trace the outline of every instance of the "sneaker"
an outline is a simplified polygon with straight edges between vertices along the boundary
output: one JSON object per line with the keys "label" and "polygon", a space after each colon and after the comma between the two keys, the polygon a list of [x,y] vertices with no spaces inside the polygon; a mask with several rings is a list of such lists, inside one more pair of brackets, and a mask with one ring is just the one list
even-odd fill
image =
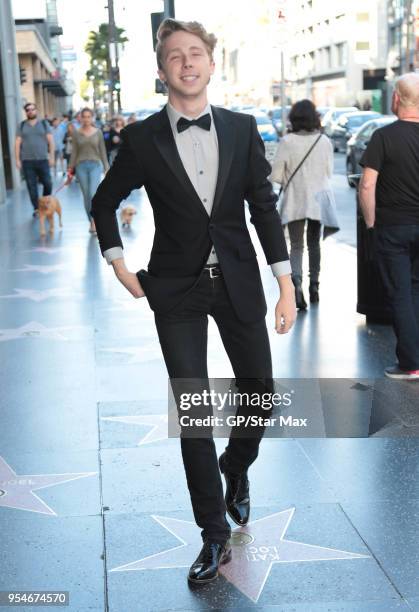
{"label": "sneaker", "polygon": [[35,218],[35,217],[39,217],[39,210],[37,209],[36,208],[33,212],[32,216]]}
{"label": "sneaker", "polygon": [[398,366],[392,366],[386,368],[384,372],[386,376],[393,379],[404,380],[419,380],[419,370],[406,370],[402,369]]}

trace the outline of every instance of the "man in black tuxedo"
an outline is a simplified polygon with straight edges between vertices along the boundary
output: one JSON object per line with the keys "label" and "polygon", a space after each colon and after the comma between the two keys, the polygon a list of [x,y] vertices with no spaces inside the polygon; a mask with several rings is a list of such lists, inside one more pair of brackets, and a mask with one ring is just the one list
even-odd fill
{"label": "man in black tuxedo", "polygon": [[[268,178],[271,168],[266,159],[254,117],[211,106],[207,100],[207,86],[214,71],[213,51],[217,40],[197,22],[180,22],[168,18],[159,28],[157,50],[158,75],[168,86],[168,104],[159,112],[140,123],[131,124],[120,132],[122,142],[117,157],[94,196],[92,209],[101,251],[121,282],[134,297],[146,297],[155,315],[155,323],[170,379],[184,378],[201,380],[207,378],[207,314],[213,315],[237,379],[272,380],[272,364],[265,318],[267,310],[256,254],[246,225],[244,199],[248,202],[251,217],[266,257],[279,284],[280,296],[275,312],[275,327],[279,334],[287,333],[295,321],[296,311],[287,248],[274,194]],[[187,575],[191,582],[204,583],[217,577],[219,564],[231,560],[231,549],[228,542],[231,531],[225,512],[239,525],[247,524],[250,506],[247,470],[257,456],[261,434],[250,438],[231,438],[218,463],[213,436],[199,437],[181,436],[181,450],[196,523],[202,529],[203,547]],[[147,271],[130,272],[126,267],[115,213],[120,203],[133,189],[145,187],[154,213],[155,235]],[[225,476],[227,487],[224,500],[220,469]]]}

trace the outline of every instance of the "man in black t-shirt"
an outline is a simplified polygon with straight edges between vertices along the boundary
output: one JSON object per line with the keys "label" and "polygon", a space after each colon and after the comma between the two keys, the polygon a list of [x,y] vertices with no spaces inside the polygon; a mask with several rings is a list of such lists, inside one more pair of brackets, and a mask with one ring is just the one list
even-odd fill
{"label": "man in black t-shirt", "polygon": [[393,316],[393,324],[397,340],[396,352],[399,364],[385,369],[385,374],[391,378],[406,380],[419,379],[419,74],[407,73],[397,80],[392,100],[392,110],[398,117],[397,121],[375,131],[360,163],[364,168],[360,186],[360,202],[367,228],[376,234],[377,259]]}

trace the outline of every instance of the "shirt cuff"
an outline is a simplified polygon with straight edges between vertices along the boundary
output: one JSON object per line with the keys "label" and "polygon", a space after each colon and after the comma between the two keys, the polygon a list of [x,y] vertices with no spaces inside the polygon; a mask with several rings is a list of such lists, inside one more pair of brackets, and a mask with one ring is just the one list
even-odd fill
{"label": "shirt cuff", "polygon": [[291,274],[292,272],[290,262],[289,260],[286,260],[277,262],[271,264],[271,269],[274,276],[277,277],[284,275]]}
{"label": "shirt cuff", "polygon": [[118,246],[107,249],[103,252],[103,256],[104,256],[108,264],[109,266],[113,260],[118,258],[122,258],[124,257],[123,253],[123,249],[119,246]]}

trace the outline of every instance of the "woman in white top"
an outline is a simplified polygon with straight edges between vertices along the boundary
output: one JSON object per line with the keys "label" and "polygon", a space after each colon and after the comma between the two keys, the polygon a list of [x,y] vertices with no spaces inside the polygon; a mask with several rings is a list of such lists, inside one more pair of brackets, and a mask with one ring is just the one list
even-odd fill
{"label": "woman in white top", "polygon": [[329,138],[321,133],[320,117],[313,103],[309,100],[302,100],[292,106],[289,116],[291,127],[290,132],[280,140],[273,164],[271,179],[282,186],[283,192],[280,208],[282,223],[287,225],[291,244],[290,257],[292,272],[292,278],[295,287],[297,308],[306,309],[307,305],[305,301],[302,286],[303,271],[302,265],[304,246],[304,232],[307,227],[307,246],[308,250],[310,283],[309,290],[311,303],[319,302],[320,242],[321,229],[323,225],[323,238],[339,230],[336,213],[336,206],[330,183],[333,169],[333,148]]}

